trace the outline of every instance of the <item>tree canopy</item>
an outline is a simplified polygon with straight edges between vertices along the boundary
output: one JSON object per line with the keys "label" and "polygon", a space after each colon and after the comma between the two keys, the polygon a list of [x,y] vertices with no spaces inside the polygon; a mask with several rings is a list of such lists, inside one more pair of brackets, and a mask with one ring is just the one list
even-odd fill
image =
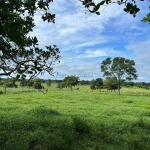
{"label": "tree canopy", "polygon": [[79,77],[72,75],[70,76],[68,76],[63,79],[63,83],[65,83],[66,87],[70,87],[71,91],[72,90],[72,86],[75,86],[79,84]]}
{"label": "tree canopy", "polygon": [[103,76],[110,77],[114,77],[118,83],[118,91],[120,95],[120,90],[121,82],[124,80],[129,80],[129,81],[133,79],[137,79],[137,75],[138,76],[136,73],[135,64],[134,60],[126,59],[122,57],[115,57],[112,61],[111,58],[108,58],[103,61],[102,60],[101,67],[101,71],[103,72]]}
{"label": "tree canopy", "polygon": [[[136,17],[136,14],[141,11],[140,10],[139,6],[141,1],[141,3],[147,0],[140,0],[140,2],[137,0],[103,0],[95,2],[92,0],[78,0],[82,2],[82,3],[89,12],[94,13],[98,15],[100,15],[100,11],[99,11],[102,6],[107,6],[111,4],[125,5],[124,6],[123,10],[125,11],[125,12],[130,14],[134,16],[132,17]],[[150,13],[148,13],[147,16],[145,16],[142,20],[143,22],[147,22],[150,23]],[[150,5],[149,8],[150,10]]]}
{"label": "tree canopy", "polygon": [[91,80],[90,84],[90,88],[92,91],[97,89],[98,90],[99,89],[100,91],[103,87],[103,79],[101,78],[97,78],[96,80],[92,79],[94,80]]}
{"label": "tree canopy", "polygon": [[110,91],[118,89],[118,83],[116,79],[117,78],[111,77],[106,77],[106,81],[105,79],[104,81],[103,85],[104,83],[104,88],[108,89],[106,90],[112,90]]}
{"label": "tree canopy", "polygon": [[53,70],[52,65],[60,58],[59,54],[59,50],[56,45],[52,46],[47,46],[43,49],[39,47],[38,43],[38,39],[35,37],[31,37],[30,34],[35,26],[34,19],[35,13],[39,12],[43,21],[46,21],[54,23],[55,19],[55,14],[49,13],[49,4],[54,0],[25,0],[11,0],[13,1],[5,0],[0,0],[0,76],[17,76],[17,78],[25,78],[28,73],[32,79],[41,73],[48,72],[49,74],[53,74]]}

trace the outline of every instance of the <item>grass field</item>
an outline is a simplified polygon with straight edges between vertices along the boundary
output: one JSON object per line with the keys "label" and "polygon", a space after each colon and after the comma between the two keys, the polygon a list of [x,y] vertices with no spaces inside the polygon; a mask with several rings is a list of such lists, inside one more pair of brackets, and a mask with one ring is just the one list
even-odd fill
{"label": "grass field", "polygon": [[150,98],[148,91],[143,91],[140,89],[122,89],[122,93],[120,96],[114,92],[109,92],[90,91],[89,87],[83,86],[76,90],[71,91],[68,89],[61,90],[55,89],[56,85],[54,83],[46,95],[31,88],[29,93],[27,88],[22,93],[21,88],[13,89],[7,89],[7,93],[0,95],[0,150],[150,150]]}

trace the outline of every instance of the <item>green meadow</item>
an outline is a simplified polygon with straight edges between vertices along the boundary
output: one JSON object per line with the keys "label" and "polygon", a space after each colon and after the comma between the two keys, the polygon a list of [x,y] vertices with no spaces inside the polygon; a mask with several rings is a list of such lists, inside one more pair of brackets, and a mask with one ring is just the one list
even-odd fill
{"label": "green meadow", "polygon": [[0,150],[150,150],[150,92],[139,89],[131,88],[132,89],[123,88],[120,96],[117,92],[95,91],[91,91],[88,86],[80,86],[78,91],[75,86],[73,92],[69,89],[57,90],[55,84],[52,85],[47,93],[33,89],[28,90],[26,87],[23,92],[21,88],[11,89],[7,89],[7,94],[0,94]]}

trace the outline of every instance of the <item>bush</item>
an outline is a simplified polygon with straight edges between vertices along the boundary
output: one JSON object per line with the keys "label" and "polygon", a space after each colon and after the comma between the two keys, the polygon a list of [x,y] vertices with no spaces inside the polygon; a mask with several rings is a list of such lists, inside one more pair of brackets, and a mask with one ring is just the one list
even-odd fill
{"label": "bush", "polygon": [[4,94],[4,93],[1,89],[0,94]]}
{"label": "bush", "polygon": [[43,87],[40,82],[36,82],[35,84],[34,82],[34,88],[37,89],[43,89]]}

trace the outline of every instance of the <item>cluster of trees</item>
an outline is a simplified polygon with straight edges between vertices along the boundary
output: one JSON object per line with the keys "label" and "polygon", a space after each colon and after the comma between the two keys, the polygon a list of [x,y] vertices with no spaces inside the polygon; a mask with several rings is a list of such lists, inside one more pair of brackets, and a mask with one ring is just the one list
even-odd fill
{"label": "cluster of trees", "polygon": [[2,79],[0,77],[0,86],[3,86],[4,88],[4,93],[6,93],[6,88],[17,88],[19,84],[19,86],[21,86],[23,92],[24,87],[28,87],[30,89],[32,87],[39,90],[42,89],[44,89],[44,85],[43,87],[42,83],[45,83],[45,81],[48,88],[48,91],[51,85],[51,81],[52,83],[51,79],[45,80],[37,78],[32,80],[30,80],[22,79],[22,80],[14,78]]}
{"label": "cluster of trees", "polygon": [[116,79],[113,77],[108,77],[104,80],[104,82],[102,78],[97,78],[96,80],[92,80],[90,83],[90,88],[93,92],[93,90],[97,90],[101,91],[101,89],[106,89],[111,91],[114,90],[114,92],[117,88],[118,90],[118,85]]}

